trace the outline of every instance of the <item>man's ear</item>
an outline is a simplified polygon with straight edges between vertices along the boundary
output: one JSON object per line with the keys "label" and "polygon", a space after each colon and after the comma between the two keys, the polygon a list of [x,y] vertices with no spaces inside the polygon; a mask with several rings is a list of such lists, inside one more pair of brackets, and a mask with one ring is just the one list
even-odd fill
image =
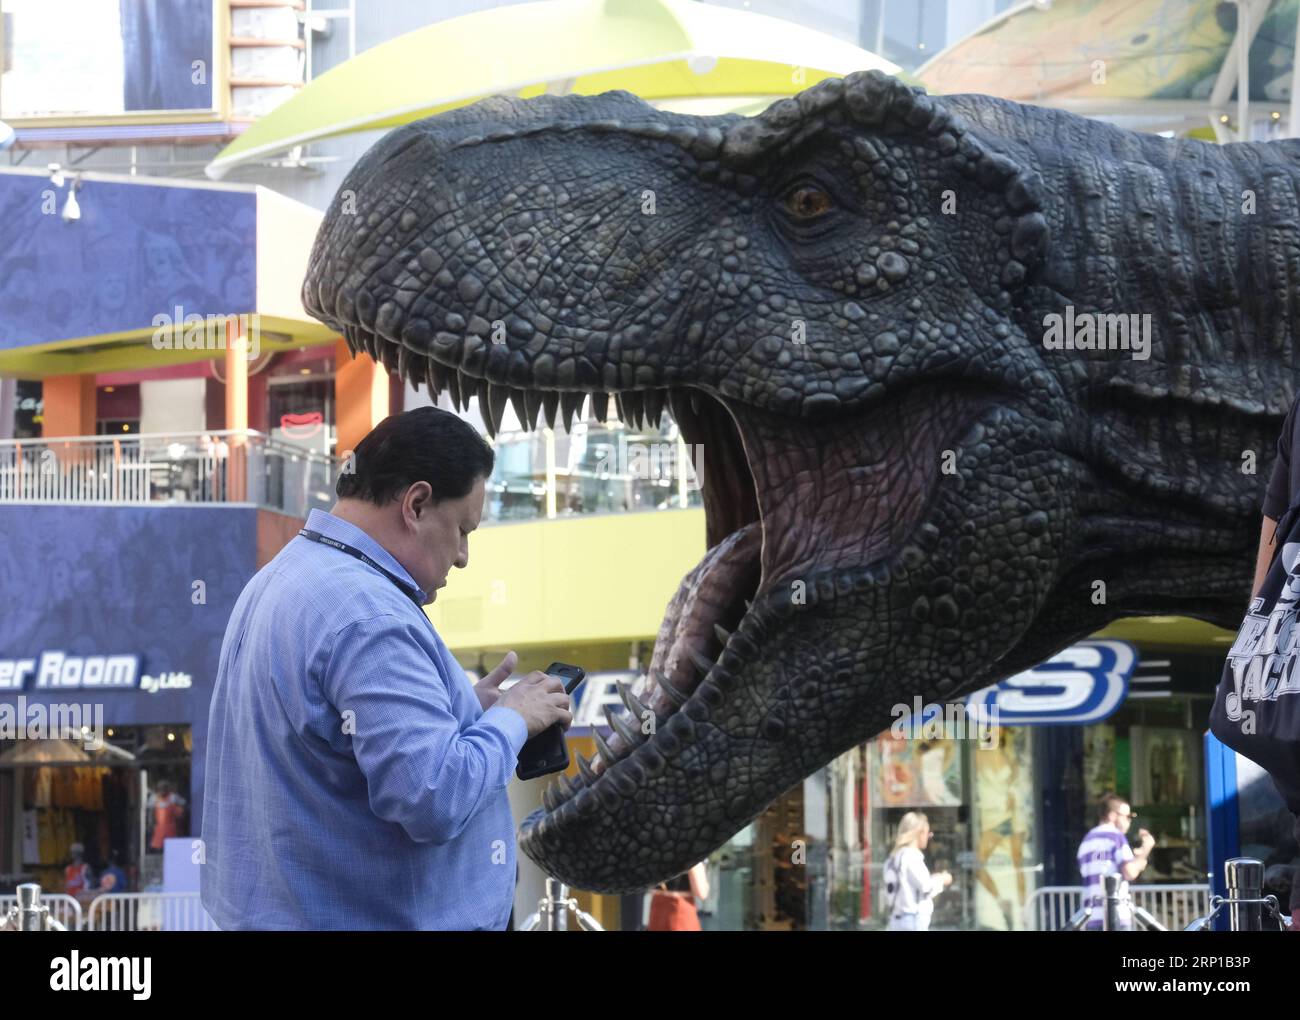
{"label": "man's ear", "polygon": [[419,520],[424,512],[428,511],[432,504],[432,490],[430,484],[424,481],[417,481],[408,487],[402,498],[402,508],[404,518]]}

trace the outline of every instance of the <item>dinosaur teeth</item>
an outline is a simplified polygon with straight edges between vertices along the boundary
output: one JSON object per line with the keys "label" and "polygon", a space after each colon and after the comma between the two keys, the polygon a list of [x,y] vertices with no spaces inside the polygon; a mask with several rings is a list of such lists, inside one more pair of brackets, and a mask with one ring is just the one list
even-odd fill
{"label": "dinosaur teeth", "polygon": [[[547,390],[541,363],[548,356],[544,353],[533,360],[533,384],[518,364],[511,362],[510,382],[496,381],[500,370],[494,370],[492,380],[482,373],[488,368],[482,341],[477,335],[458,336],[439,332],[428,355],[377,335],[361,326],[349,325],[342,329],[354,357],[363,352],[418,390],[423,383],[435,403],[446,393],[456,412],[468,411],[471,398],[476,398],[485,431],[494,438],[502,431],[506,404],[510,405],[521,428],[528,433],[539,427],[557,428],[557,420],[570,433],[576,421],[591,420],[602,425],[613,417],[633,429],[659,432],[665,410],[676,423],[700,406],[701,395],[694,388],[654,387],[616,391]],[[463,360],[461,367],[447,362],[453,360]]]}
{"label": "dinosaur teeth", "polygon": [[581,420],[581,413],[586,397],[585,393],[572,391],[564,391],[561,395],[561,407],[565,430],[571,433],[573,421],[576,415]]}
{"label": "dinosaur teeth", "polygon": [[613,731],[621,737],[624,744],[629,747],[637,747],[644,739],[644,735],[622,716],[616,715],[611,707],[607,705],[604,709],[604,713],[607,723]]}

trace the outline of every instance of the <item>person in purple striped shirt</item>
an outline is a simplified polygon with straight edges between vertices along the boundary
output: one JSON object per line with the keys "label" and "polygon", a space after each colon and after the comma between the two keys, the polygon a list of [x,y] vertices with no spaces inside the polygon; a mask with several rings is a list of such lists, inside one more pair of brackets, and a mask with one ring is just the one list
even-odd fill
{"label": "person in purple striped shirt", "polygon": [[1087,930],[1101,930],[1103,926],[1104,896],[1102,881],[1104,876],[1118,871],[1121,876],[1119,891],[1121,899],[1118,911],[1119,930],[1132,930],[1132,913],[1128,898],[1128,883],[1135,880],[1145,868],[1155,841],[1147,829],[1139,829],[1140,846],[1135,850],[1129,844],[1127,834],[1134,818],[1130,805],[1114,794],[1108,792],[1099,802],[1099,823],[1084,836],[1077,853],[1078,864],[1084,883],[1083,905],[1090,908],[1090,916],[1086,926]]}

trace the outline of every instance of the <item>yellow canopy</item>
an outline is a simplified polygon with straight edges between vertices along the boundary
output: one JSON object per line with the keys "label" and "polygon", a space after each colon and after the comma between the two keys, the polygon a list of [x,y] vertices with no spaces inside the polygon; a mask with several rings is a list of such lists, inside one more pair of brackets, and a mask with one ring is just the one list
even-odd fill
{"label": "yellow canopy", "polygon": [[822,33],[777,18],[684,0],[544,0],[488,10],[432,24],[362,52],[309,83],[301,92],[253,124],[206,167],[207,176],[219,179],[234,166],[328,136],[394,127],[495,94],[593,94],[623,88],[660,107],[694,113],[757,112],[779,97],[796,93],[822,79],[873,68],[897,75],[900,68],[883,58]]}

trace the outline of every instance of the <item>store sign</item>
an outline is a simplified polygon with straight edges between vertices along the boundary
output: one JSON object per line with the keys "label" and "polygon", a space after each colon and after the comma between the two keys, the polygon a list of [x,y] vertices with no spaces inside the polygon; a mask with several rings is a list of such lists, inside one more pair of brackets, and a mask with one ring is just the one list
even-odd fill
{"label": "store sign", "polygon": [[1127,696],[1128,684],[1138,662],[1136,650],[1127,642],[1111,640],[1089,640],[1074,644],[1043,663],[973,694],[966,699],[967,713],[979,717],[991,715],[995,711],[999,725],[1080,725],[1101,721],[1118,709]]}
{"label": "store sign", "polygon": [[190,674],[172,671],[154,676],[140,673],[141,656],[132,654],[76,656],[59,651],[45,651],[36,659],[0,659],[0,691],[56,691],[78,689],[108,690],[121,689],[140,689],[151,694],[170,689],[188,689],[193,685]]}
{"label": "store sign", "polygon": [[590,673],[575,692],[573,698],[576,702],[572,726],[568,732],[571,736],[588,735],[596,729],[609,730],[603,709],[607,706],[616,713],[626,711],[617,689],[620,682],[634,684],[640,674],[625,670]]}

